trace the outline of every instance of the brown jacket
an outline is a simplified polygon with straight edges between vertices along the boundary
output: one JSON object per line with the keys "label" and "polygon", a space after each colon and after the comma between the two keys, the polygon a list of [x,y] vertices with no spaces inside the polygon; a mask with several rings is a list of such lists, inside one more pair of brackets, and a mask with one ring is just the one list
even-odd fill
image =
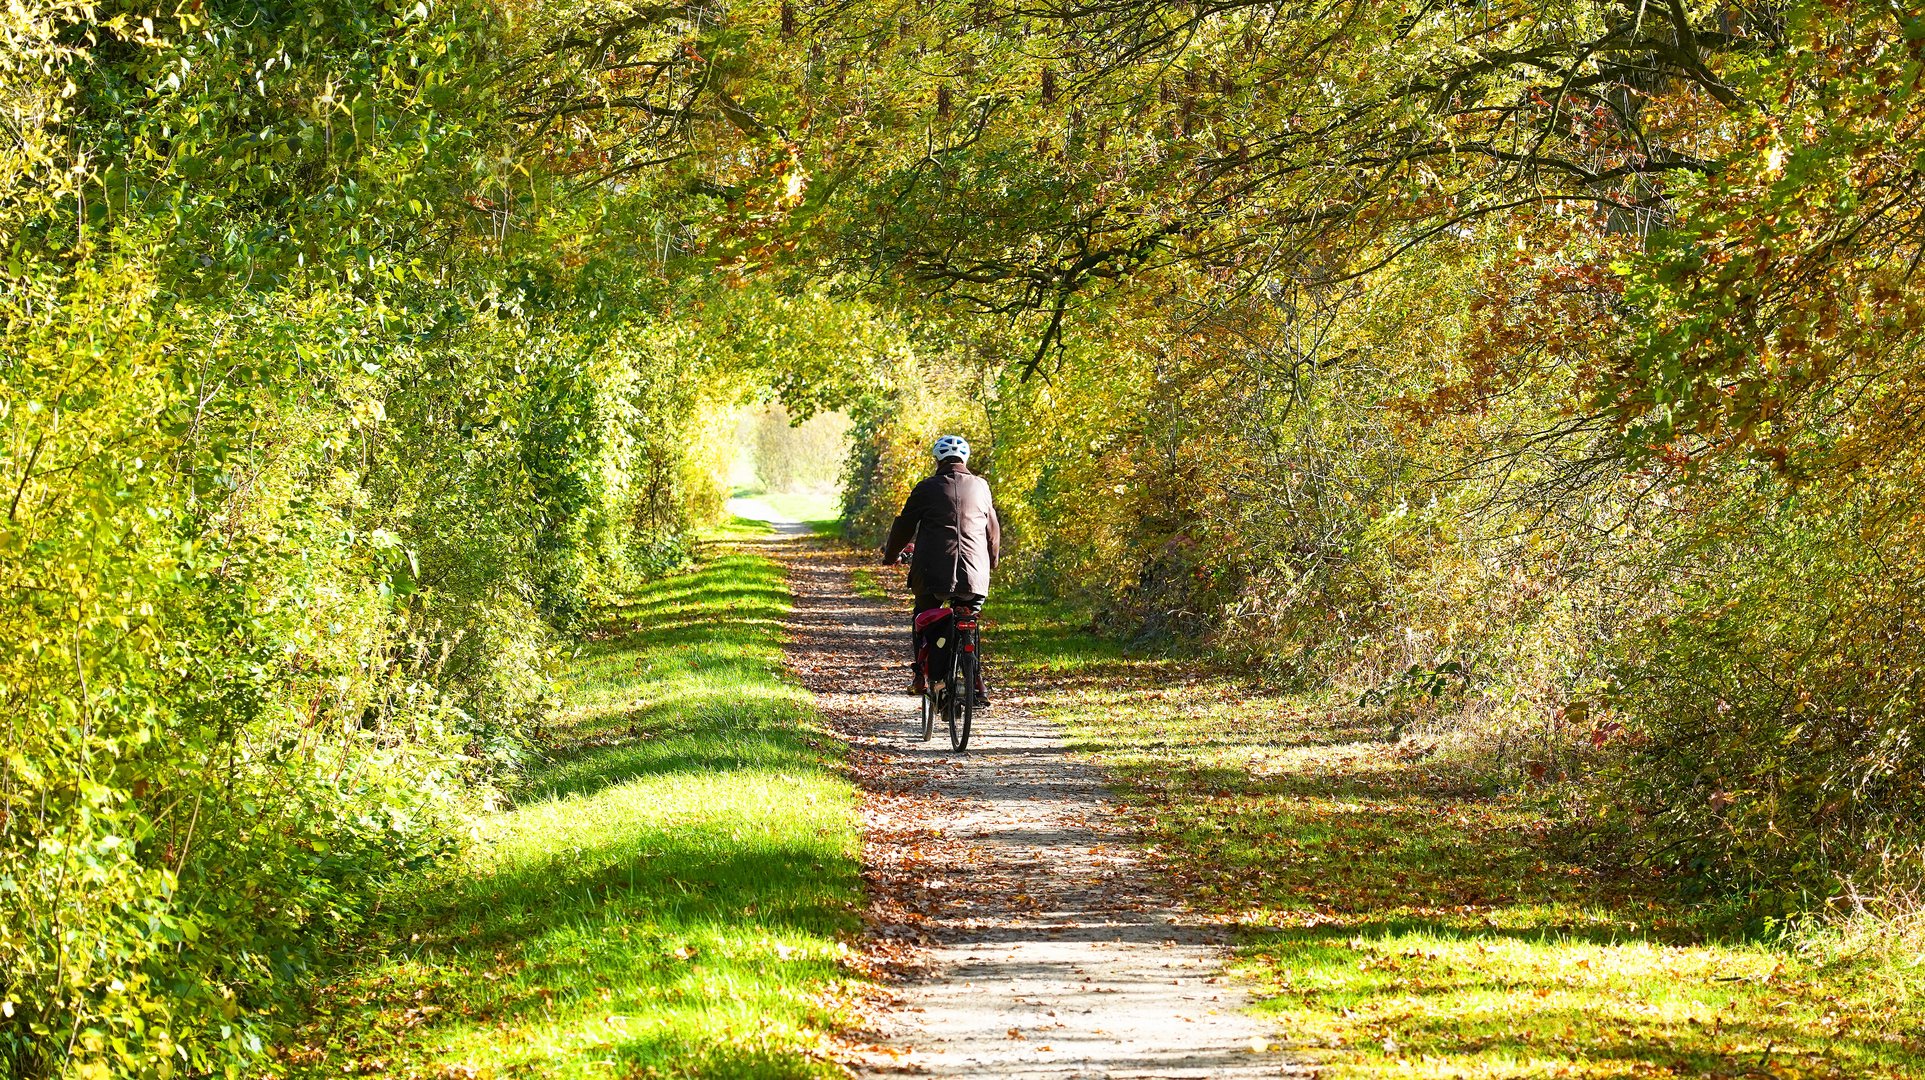
{"label": "brown jacket", "polygon": [[916,544],[909,575],[910,588],[920,596],[946,597],[966,593],[987,597],[991,570],[1000,562],[1000,524],[987,483],[959,462],[941,464],[934,475],[920,482],[910,494],[889,535],[884,559],[892,561],[912,539]]}

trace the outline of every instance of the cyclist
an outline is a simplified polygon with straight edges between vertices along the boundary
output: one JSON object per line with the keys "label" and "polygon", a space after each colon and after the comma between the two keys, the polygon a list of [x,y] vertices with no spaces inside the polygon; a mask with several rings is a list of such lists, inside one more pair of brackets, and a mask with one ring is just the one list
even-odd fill
{"label": "cyclist", "polygon": [[[937,463],[935,473],[915,486],[893,525],[883,551],[884,564],[892,563],[905,548],[913,548],[908,579],[917,615],[948,603],[979,611],[987,596],[991,572],[1000,561],[1000,524],[987,482],[969,471],[970,445],[962,436],[945,435],[935,440],[931,450]],[[978,707],[989,703],[980,675],[973,694]],[[918,666],[910,693],[923,693],[924,674]],[[912,657],[920,645],[912,631]]]}

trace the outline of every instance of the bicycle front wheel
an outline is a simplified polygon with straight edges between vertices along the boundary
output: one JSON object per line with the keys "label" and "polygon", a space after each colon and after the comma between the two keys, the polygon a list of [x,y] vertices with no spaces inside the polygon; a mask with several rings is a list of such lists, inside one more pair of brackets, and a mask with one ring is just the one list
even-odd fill
{"label": "bicycle front wheel", "polygon": [[920,695],[921,705],[921,722],[920,737],[923,742],[931,739],[933,732],[936,707],[931,691],[926,691]]}

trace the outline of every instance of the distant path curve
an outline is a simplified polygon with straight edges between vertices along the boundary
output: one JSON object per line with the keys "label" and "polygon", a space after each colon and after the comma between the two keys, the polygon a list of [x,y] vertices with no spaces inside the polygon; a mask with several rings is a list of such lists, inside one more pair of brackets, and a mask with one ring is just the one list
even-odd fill
{"label": "distant path curve", "polygon": [[779,538],[803,537],[813,535],[808,523],[784,516],[763,500],[752,497],[734,497],[726,501],[725,510],[732,515],[749,520],[765,522],[771,526]]}
{"label": "distant path curve", "polygon": [[1115,808],[1097,768],[1068,754],[1057,727],[1005,695],[982,715],[968,755],[952,755],[941,735],[927,744],[915,738],[916,700],[906,694],[906,608],[861,598],[851,585],[858,558],[818,542],[770,544],[770,552],[787,564],[796,603],[789,634],[790,664],[850,746],[852,764],[865,785],[865,865],[872,953],[895,958],[910,970],[859,1065],[861,1075],[1091,1080],[1308,1076],[1308,1068],[1269,1050],[1271,1029],[1246,1011],[1248,996],[1223,976],[1223,934],[1189,917],[1164,895],[1112,818]]}

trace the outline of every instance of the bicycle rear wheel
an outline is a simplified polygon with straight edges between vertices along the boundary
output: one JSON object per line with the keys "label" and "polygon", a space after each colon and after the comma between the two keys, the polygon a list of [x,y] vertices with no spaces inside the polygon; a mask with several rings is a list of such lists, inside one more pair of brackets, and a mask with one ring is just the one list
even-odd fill
{"label": "bicycle rear wheel", "polygon": [[956,752],[966,751],[973,719],[975,675],[975,657],[973,653],[959,651],[947,685],[945,712],[952,748]]}

